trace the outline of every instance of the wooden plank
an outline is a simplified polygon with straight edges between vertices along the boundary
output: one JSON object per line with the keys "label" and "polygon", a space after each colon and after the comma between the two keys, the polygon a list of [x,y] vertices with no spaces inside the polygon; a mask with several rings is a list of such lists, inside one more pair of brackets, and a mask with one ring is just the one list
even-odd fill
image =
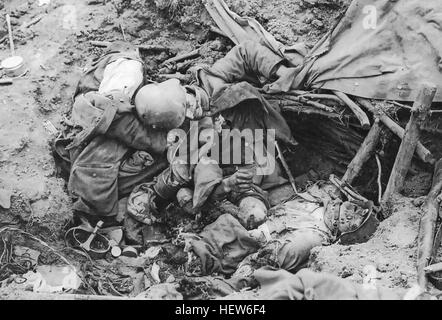
{"label": "wooden plank", "polygon": [[373,154],[380,140],[382,128],[379,119],[376,119],[373,125],[357,153],[353,159],[348,166],[347,170],[342,179],[344,183],[352,184],[354,180],[359,174],[363,166],[370,158]]}
{"label": "wooden plank", "polygon": [[436,163],[433,179],[432,187],[422,208],[422,213],[420,221],[418,235],[417,258],[417,276],[420,287],[425,290],[428,280],[425,270],[428,265],[432,255],[434,238],[436,231],[436,225],[438,216],[439,204],[438,197],[442,191],[442,158]]}

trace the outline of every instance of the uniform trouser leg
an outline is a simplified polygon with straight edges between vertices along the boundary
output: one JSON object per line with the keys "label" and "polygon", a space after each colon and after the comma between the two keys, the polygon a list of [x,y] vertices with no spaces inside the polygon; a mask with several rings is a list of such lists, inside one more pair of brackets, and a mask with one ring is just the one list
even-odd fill
{"label": "uniform trouser leg", "polygon": [[[294,230],[284,237],[285,240],[278,242],[271,242],[266,246],[273,246],[275,262],[279,268],[294,272],[295,272],[304,267],[308,261],[311,251],[315,247],[328,244],[326,238],[320,230]],[[268,247],[263,249],[269,249]]]}

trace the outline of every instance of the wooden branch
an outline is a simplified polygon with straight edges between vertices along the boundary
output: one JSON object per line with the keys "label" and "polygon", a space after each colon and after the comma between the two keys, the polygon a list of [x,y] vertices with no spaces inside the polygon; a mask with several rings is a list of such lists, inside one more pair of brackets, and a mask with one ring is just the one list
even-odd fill
{"label": "wooden branch", "polygon": [[158,52],[165,51],[170,51],[170,48],[164,46],[154,45],[141,45],[143,46],[138,46],[139,49],[143,51],[160,51]]}
{"label": "wooden branch", "polygon": [[349,165],[347,170],[342,179],[342,181],[351,184],[354,180],[359,174],[363,166],[370,158],[373,154],[380,140],[382,128],[379,119],[376,119],[373,125],[361,146],[356,155],[353,159]]}
{"label": "wooden branch", "polygon": [[[400,138],[403,139],[405,131],[402,127],[390,118],[389,116],[382,112],[378,112],[374,106],[366,99],[362,98],[358,98],[357,101],[365,108],[370,111],[373,115],[377,115],[384,125],[392,131],[396,135]],[[418,141],[416,148],[416,153],[419,158],[423,161],[430,164],[435,164],[435,159],[431,153],[422,143]]]}
{"label": "wooden branch", "polygon": [[389,181],[383,196],[382,201],[384,204],[388,203],[393,195],[402,191],[405,179],[411,163],[420,135],[420,128],[429,116],[431,105],[437,89],[435,85],[423,85],[413,106],[410,119],[405,130],[405,133],[400,147],[390,176]]}
{"label": "wooden branch", "polygon": [[285,103],[290,101],[307,105],[323,110],[327,112],[334,113],[336,112],[333,108],[321,103],[314,101],[310,100],[307,98],[301,96],[285,95],[264,95],[265,98],[270,99],[274,99],[281,100]]}
{"label": "wooden branch", "polygon": [[22,30],[28,28],[33,25],[37,23],[43,19],[44,15],[40,15],[36,17],[35,18],[28,22],[23,24],[21,27]]}
{"label": "wooden branch", "polygon": [[333,91],[335,95],[339,97],[353,112],[360,122],[363,129],[367,129],[370,128],[370,122],[366,113],[354,102],[344,93],[339,91]]}
{"label": "wooden branch", "polygon": [[311,94],[307,93],[309,94],[303,94],[299,96],[305,98],[310,99],[329,100],[339,103],[341,105],[345,105],[342,100],[335,95],[331,94]]}
{"label": "wooden branch", "polygon": [[168,79],[177,79],[184,82],[187,82],[191,80],[191,75],[184,74],[178,73],[174,73],[176,74],[159,74],[158,76],[159,78]]}
{"label": "wooden branch", "polygon": [[442,190],[442,158],[436,163],[433,179],[432,187],[422,208],[422,213],[420,221],[418,236],[417,257],[417,267],[418,283],[424,290],[428,282],[425,270],[429,263],[432,254],[434,237],[436,229],[436,224],[438,216],[439,204],[438,196]]}
{"label": "wooden branch", "polygon": [[100,41],[94,40],[89,43],[93,46],[106,48],[110,46],[113,43],[109,41]]}
{"label": "wooden branch", "polygon": [[[297,105],[294,103],[292,104],[287,104],[281,105],[281,108],[283,112],[292,112],[300,114],[313,115],[317,115],[323,117],[334,119],[341,119],[340,115],[336,113],[332,113],[318,109],[314,107],[301,105]],[[287,119],[288,122],[290,122],[290,119]]]}
{"label": "wooden branch", "polygon": [[199,49],[198,49],[191,51],[191,52],[176,56],[167,60],[162,63],[162,65],[166,65],[171,63],[175,63],[189,59],[191,59],[199,57],[200,55]]}
{"label": "wooden branch", "polygon": [[[142,46],[137,46],[140,50],[145,51],[169,51],[169,48],[163,46],[151,45],[146,45]],[[90,45],[98,47],[107,48],[111,46],[112,44],[112,42],[108,41],[102,41],[92,40],[91,42],[90,40]]]}
{"label": "wooden branch", "polygon": [[13,79],[9,78],[2,78],[4,79],[0,79],[0,85],[9,85],[13,84]]}

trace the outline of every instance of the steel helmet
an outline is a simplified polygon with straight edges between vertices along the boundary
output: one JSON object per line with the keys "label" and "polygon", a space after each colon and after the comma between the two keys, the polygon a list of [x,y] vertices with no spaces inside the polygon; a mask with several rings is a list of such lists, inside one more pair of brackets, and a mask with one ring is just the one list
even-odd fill
{"label": "steel helmet", "polygon": [[135,97],[135,108],[140,118],[144,123],[146,125],[156,128],[169,130],[180,127],[184,122],[186,110],[186,91],[180,84],[179,80],[175,79],[171,79],[161,83],[149,84],[141,88],[137,93]]}
{"label": "steel helmet", "polygon": [[326,202],[324,216],[324,221],[334,237],[338,239],[341,244],[348,245],[365,242],[371,238],[379,225],[379,221],[376,217],[372,200],[366,203],[354,203],[349,201],[343,202],[339,199]]}

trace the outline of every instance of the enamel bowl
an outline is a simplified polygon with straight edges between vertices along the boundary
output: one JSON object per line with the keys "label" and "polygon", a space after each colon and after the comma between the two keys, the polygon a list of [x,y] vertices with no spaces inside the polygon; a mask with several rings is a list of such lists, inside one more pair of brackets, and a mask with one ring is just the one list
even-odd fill
{"label": "enamel bowl", "polygon": [[1,66],[5,72],[6,76],[13,78],[22,76],[27,72],[26,67],[23,58],[19,56],[13,56],[6,59],[1,62]]}

